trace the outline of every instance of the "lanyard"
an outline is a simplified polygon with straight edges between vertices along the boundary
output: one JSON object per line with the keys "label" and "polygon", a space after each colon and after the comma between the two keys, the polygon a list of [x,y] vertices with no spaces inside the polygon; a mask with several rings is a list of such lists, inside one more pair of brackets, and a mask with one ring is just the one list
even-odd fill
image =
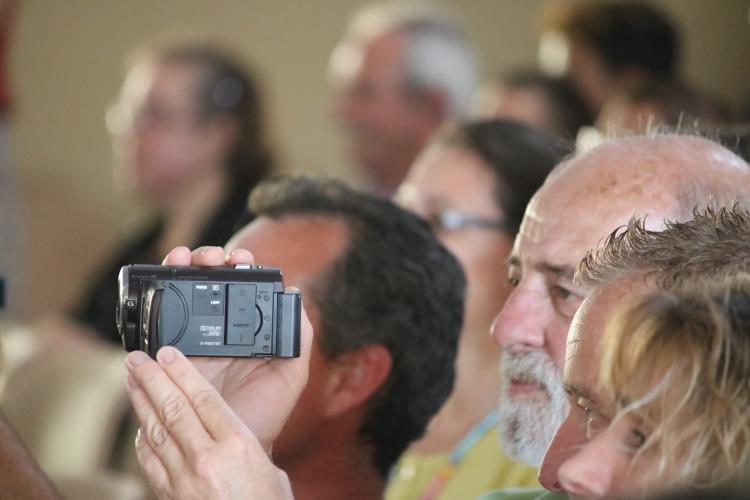
{"label": "lanyard", "polygon": [[461,440],[456,446],[450,455],[448,463],[441,467],[437,472],[425,491],[419,498],[419,500],[434,500],[442,490],[445,485],[455,472],[458,466],[470,451],[481,439],[486,433],[496,427],[499,417],[498,410],[494,409],[489,413],[465,436]]}

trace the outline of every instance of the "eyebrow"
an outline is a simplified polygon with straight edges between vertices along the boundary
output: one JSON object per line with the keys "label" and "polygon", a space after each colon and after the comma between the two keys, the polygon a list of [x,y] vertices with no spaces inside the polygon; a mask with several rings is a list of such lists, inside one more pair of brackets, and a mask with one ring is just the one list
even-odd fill
{"label": "eyebrow", "polygon": [[569,266],[557,266],[545,263],[540,266],[543,270],[543,271],[554,275],[560,278],[571,280],[573,279],[575,273],[575,269]]}
{"label": "eyebrow", "polygon": [[[543,272],[557,276],[555,277],[572,280],[576,271],[573,267],[565,265],[554,265],[546,263],[543,263],[538,266]],[[506,262],[507,266],[521,266],[521,262],[519,258],[515,256],[510,256]]]}
{"label": "eyebrow", "polygon": [[597,404],[598,400],[591,393],[591,392],[581,385],[574,383],[564,383],[564,389],[566,393],[570,396],[575,397],[581,397],[586,399],[593,404]]}

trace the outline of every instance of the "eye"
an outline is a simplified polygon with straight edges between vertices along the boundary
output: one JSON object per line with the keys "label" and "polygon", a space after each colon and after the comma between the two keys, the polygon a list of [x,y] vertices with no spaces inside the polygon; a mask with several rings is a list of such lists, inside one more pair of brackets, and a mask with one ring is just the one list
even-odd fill
{"label": "eye", "polygon": [[583,409],[586,429],[586,438],[589,440],[593,439],[598,433],[600,431],[607,427],[609,420],[597,411],[589,407],[590,402],[582,398],[578,400],[577,405]]}
{"label": "eye", "polygon": [[558,313],[565,317],[572,318],[583,300],[579,295],[564,287],[559,285],[551,285],[549,289],[550,296],[554,306]]}
{"label": "eye", "polygon": [[635,452],[643,446],[647,439],[646,433],[637,428],[634,428],[629,431],[625,437],[623,442],[624,446],[627,450],[631,452]]}

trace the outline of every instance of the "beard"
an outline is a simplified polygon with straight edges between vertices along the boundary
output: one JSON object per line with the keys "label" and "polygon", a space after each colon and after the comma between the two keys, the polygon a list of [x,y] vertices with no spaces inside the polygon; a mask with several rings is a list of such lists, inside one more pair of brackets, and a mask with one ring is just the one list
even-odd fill
{"label": "beard", "polygon": [[[498,433],[505,452],[515,460],[538,468],[557,430],[566,418],[569,408],[561,376],[551,359],[544,351],[529,351],[515,354],[503,351],[500,362],[501,384],[499,403],[499,412]],[[540,386],[536,394],[522,394],[510,395],[508,391],[513,381]]]}

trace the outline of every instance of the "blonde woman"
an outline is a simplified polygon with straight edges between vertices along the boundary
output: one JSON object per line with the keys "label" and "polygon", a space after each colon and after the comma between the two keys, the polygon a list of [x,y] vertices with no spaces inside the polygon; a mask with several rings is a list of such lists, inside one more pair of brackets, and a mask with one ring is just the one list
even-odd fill
{"label": "blonde woman", "polygon": [[[603,355],[599,379],[601,391],[614,418],[609,420],[594,412],[587,412],[587,443],[559,468],[561,485],[582,484],[584,471],[590,471],[593,465],[613,476],[612,487],[604,496],[639,493],[643,495],[666,489],[701,488],[736,482],[744,477],[750,457],[750,299],[750,275],[742,274],[719,282],[695,284],[677,291],[661,291],[648,294],[622,307],[609,324],[603,342]],[[615,485],[627,485],[627,490],[617,491]]]}

